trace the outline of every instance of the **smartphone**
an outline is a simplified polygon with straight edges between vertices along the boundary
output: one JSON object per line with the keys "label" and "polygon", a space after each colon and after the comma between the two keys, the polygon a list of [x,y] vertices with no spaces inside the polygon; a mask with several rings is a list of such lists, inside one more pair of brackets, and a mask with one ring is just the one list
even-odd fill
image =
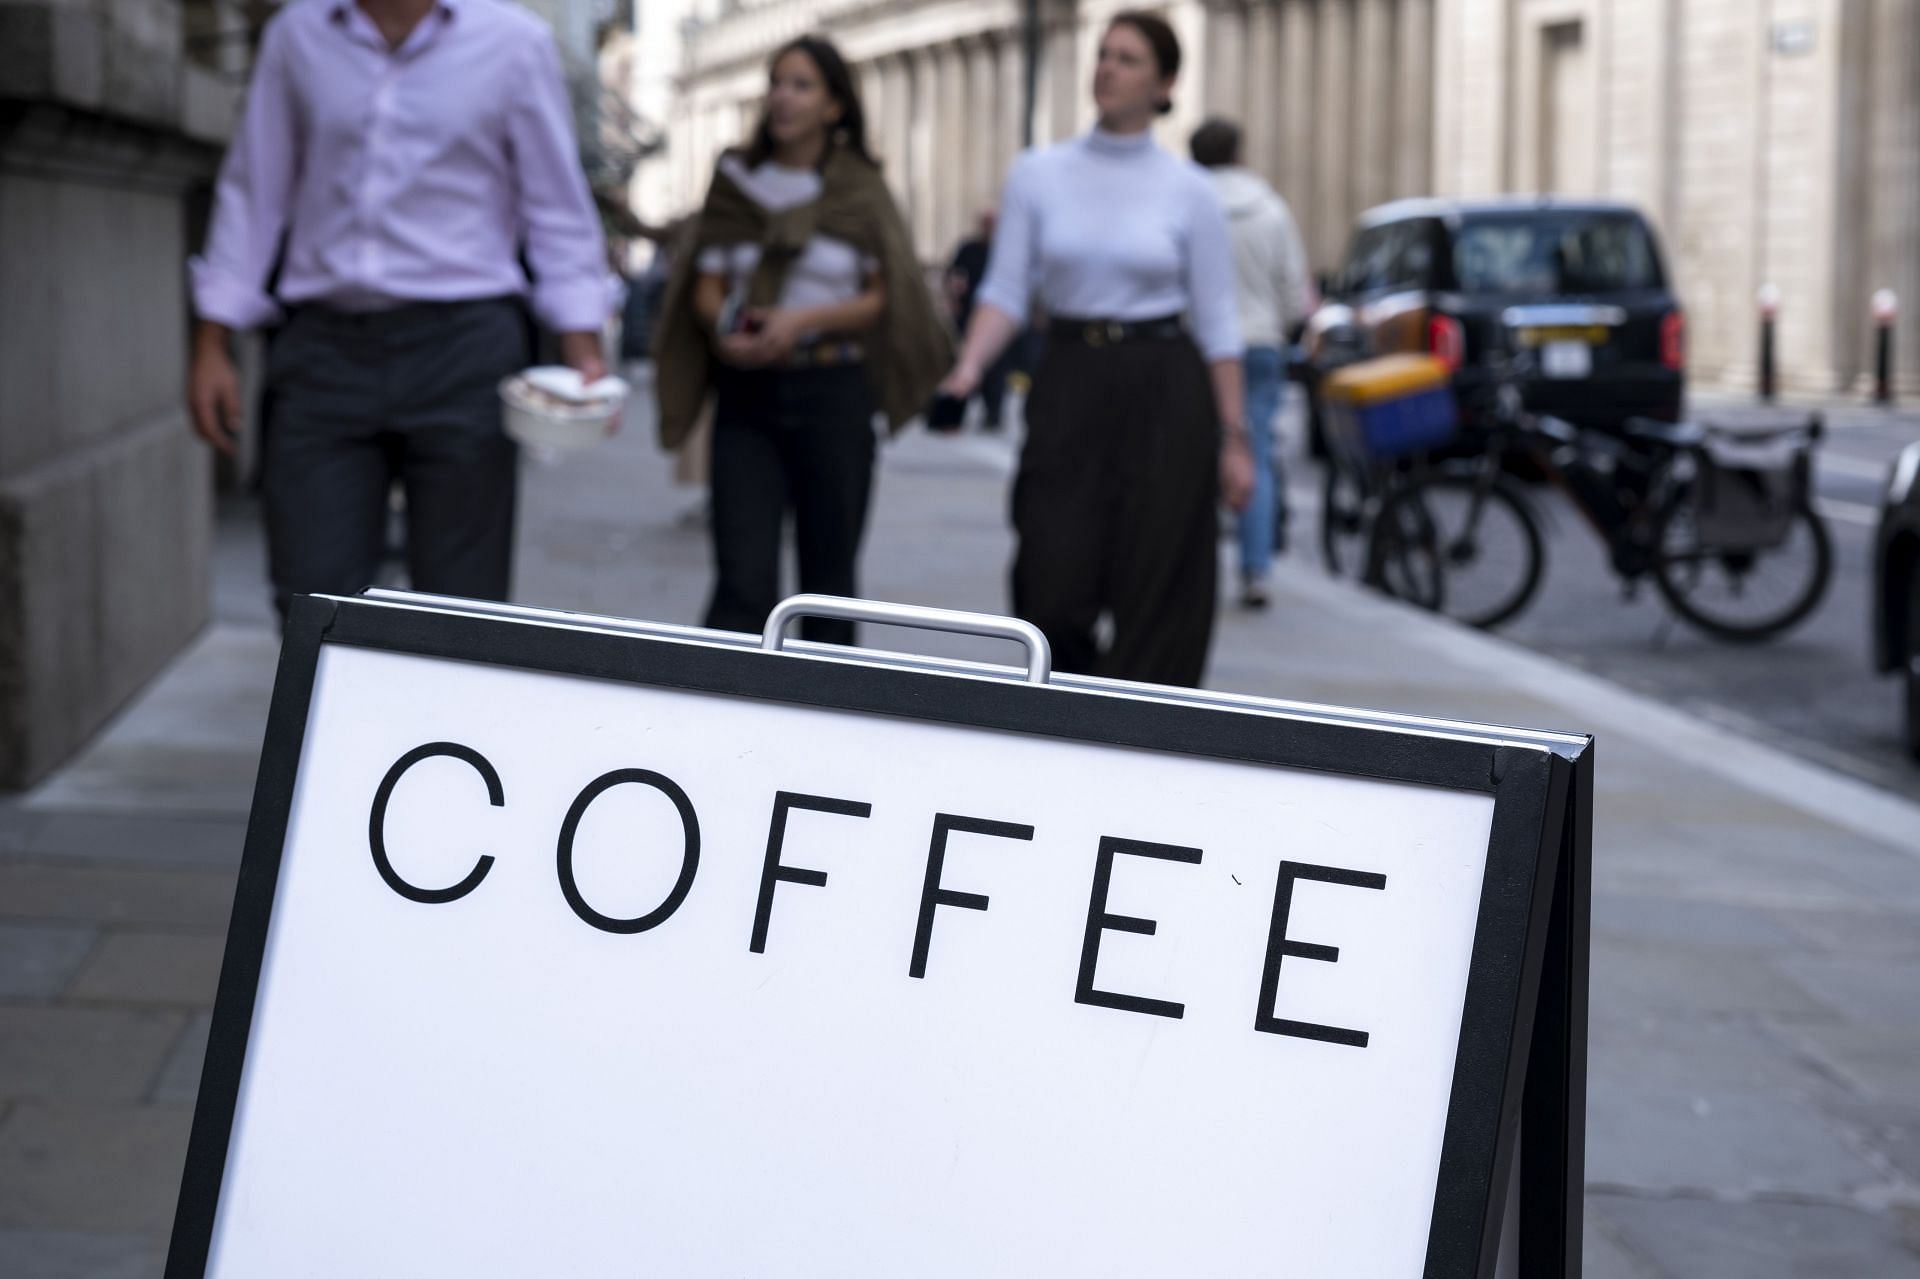
{"label": "smartphone", "polygon": [[747,322],[746,311],[747,286],[745,281],[741,281],[729,290],[724,300],[716,322],[716,332],[724,337],[744,330]]}

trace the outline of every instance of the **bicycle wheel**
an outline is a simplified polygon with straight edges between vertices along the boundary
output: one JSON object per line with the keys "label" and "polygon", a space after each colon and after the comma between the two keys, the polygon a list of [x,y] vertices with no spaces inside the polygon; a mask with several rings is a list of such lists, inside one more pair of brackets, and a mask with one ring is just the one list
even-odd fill
{"label": "bicycle wheel", "polygon": [[1435,606],[1452,618],[1479,629],[1495,626],[1520,612],[1537,593],[1543,574],[1544,547],[1537,521],[1512,480],[1491,471],[1483,473],[1433,474],[1388,497],[1376,519],[1376,525],[1403,530],[1424,530],[1445,581],[1443,604]]}
{"label": "bicycle wheel", "polygon": [[1323,484],[1320,517],[1320,545],[1326,570],[1337,577],[1356,571],[1361,566],[1367,525],[1367,494],[1365,479],[1354,469],[1328,458],[1323,467]]}
{"label": "bicycle wheel", "polygon": [[1760,550],[1726,551],[1703,545],[1694,522],[1692,497],[1684,492],[1667,505],[1655,531],[1653,565],[1657,588],[1679,616],[1706,633],[1732,642],[1756,642],[1776,636],[1804,619],[1823,597],[1831,574],[1832,548],[1824,523],[1809,507],[1796,510],[1787,538],[1776,546]]}
{"label": "bicycle wheel", "polygon": [[1381,505],[1368,528],[1366,566],[1362,577],[1366,584],[1389,595],[1430,611],[1440,611],[1448,592],[1439,532],[1422,503],[1404,499],[1419,486],[1399,491]]}

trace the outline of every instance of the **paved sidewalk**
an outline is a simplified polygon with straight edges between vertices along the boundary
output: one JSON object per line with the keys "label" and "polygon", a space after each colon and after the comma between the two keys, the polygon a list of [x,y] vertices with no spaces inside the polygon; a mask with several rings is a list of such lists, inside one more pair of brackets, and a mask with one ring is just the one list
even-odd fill
{"label": "paved sidewalk", "polygon": [[[1587,1258],[1594,1279],[1920,1278],[1920,809],[1498,640],[1460,630],[1287,565],[1270,612],[1223,614],[1210,679],[1220,689],[1595,733],[1599,735]],[[276,649],[247,510],[223,519],[215,626],[81,758],[33,793],[0,803],[0,1277],[155,1276],[163,1258]],[[518,583],[523,602],[676,621],[697,620],[706,587],[706,537],[640,421],[595,454],[526,469]],[[886,449],[866,563],[865,590],[875,598],[993,611],[1005,608],[1007,444],[993,439],[908,436]],[[869,642],[1010,659],[987,640],[869,632]]]}

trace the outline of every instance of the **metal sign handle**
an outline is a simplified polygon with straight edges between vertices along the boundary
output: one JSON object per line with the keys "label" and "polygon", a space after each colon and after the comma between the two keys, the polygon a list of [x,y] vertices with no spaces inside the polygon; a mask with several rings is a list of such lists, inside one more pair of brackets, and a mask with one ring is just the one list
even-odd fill
{"label": "metal sign handle", "polygon": [[779,603],[768,618],[762,640],[763,651],[780,652],[791,621],[807,616],[892,625],[1010,640],[1024,645],[1028,651],[1026,682],[1038,685],[1048,684],[1051,674],[1051,652],[1047,639],[1037,627],[1021,619],[932,607],[896,604],[813,594],[798,594]]}

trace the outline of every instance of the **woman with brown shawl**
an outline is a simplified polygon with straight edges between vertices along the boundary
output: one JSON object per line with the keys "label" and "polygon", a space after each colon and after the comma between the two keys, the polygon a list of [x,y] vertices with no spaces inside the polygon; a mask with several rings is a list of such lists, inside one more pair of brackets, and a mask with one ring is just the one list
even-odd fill
{"label": "woman with brown shawl", "polygon": [[[875,452],[873,414],[882,411],[895,431],[924,406],[951,359],[951,343],[937,316],[903,223],[866,144],[864,114],[845,62],[829,41],[805,36],[775,54],[763,116],[750,144],[721,157],[707,199],[669,281],[656,353],[661,443],[671,450],[689,432],[709,391],[716,393],[712,463],[712,528],[717,580],[704,624],[721,629],[758,632],[780,596],[779,551],[786,512],[793,511],[800,590],[855,597],[857,556],[870,496]],[[851,623],[809,618],[803,625],[805,637],[849,644]]]}

